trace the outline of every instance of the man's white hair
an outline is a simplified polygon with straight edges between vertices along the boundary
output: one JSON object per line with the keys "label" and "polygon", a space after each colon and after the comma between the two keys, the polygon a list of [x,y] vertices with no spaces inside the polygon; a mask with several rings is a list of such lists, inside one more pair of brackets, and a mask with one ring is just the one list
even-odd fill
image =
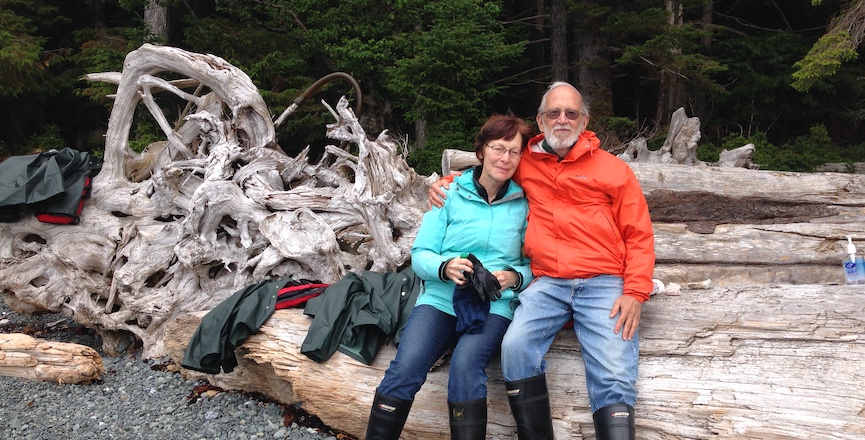
{"label": "man's white hair", "polygon": [[538,108],[538,114],[542,114],[545,110],[546,104],[546,100],[548,95],[553,89],[564,86],[569,87],[575,91],[580,95],[582,104],[580,110],[584,115],[589,116],[589,107],[582,95],[577,88],[567,82],[561,81],[556,81],[551,84],[546,91],[542,97],[540,104]]}

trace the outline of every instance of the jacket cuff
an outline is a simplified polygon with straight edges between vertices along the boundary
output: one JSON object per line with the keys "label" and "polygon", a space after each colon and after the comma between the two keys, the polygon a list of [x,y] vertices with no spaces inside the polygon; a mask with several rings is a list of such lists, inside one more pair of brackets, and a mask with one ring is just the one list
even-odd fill
{"label": "jacket cuff", "polygon": [[454,258],[450,258],[441,263],[439,267],[438,272],[438,276],[441,281],[446,282],[451,281],[446,277],[445,273],[445,269],[446,265]]}
{"label": "jacket cuff", "polygon": [[649,295],[637,293],[638,292],[627,292],[623,294],[631,297],[637,300],[641,303],[645,302],[649,299]]}
{"label": "jacket cuff", "polygon": [[512,267],[506,265],[505,270],[514,272],[517,276],[517,281],[514,285],[510,286],[507,286],[507,288],[516,291],[523,285],[524,279],[523,275],[518,271]]}

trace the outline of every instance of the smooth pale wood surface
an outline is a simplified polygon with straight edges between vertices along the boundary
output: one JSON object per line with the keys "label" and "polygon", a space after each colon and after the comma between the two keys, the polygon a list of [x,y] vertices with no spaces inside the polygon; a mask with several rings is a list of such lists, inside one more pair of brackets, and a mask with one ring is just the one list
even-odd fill
{"label": "smooth pale wood surface", "polygon": [[90,347],[78,344],[48,341],[35,338],[25,334],[13,333],[11,334],[0,334],[0,375],[5,376],[18,377],[30,380],[77,384],[89,384],[98,379],[104,371],[102,360],[98,353]]}
{"label": "smooth pale wood surface", "polygon": [[[865,384],[861,373],[865,355],[865,286],[766,285],[745,287],[715,287],[707,289],[683,289],[679,295],[658,294],[644,304],[641,328],[641,357],[638,387],[637,427],[639,439],[860,439],[865,437]],[[338,352],[327,362],[318,364],[299,352],[311,319],[296,309],[279,311],[238,349],[242,365],[231,374],[205,375],[183,369],[188,377],[203,378],[223,388],[260,392],[286,403],[298,403],[330,426],[362,438],[373,393],[396,350],[386,345],[369,367]],[[578,342],[572,331],[562,329],[547,356],[549,385],[557,439],[594,438]],[[434,439],[448,437],[446,397],[448,362],[429,374],[428,381],[417,396],[403,436],[407,439]],[[488,439],[516,438],[498,363],[490,366]],[[187,343],[204,313],[181,315],[166,333],[165,345],[172,359],[179,364]]]}

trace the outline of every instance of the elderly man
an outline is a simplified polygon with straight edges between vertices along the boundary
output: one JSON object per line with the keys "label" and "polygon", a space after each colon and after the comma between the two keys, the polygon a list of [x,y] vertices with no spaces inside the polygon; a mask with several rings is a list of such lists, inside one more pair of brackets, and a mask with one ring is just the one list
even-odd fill
{"label": "elderly man", "polygon": [[[634,414],[639,355],[638,330],[642,303],[649,298],[655,261],[653,232],[647,204],[636,177],[628,165],[613,155],[599,148],[600,143],[593,132],[586,130],[589,118],[589,109],[578,90],[568,83],[558,82],[552,84],[542,98],[536,119],[542,134],[530,140],[514,179],[523,187],[529,203],[529,218],[524,250],[530,258],[535,281],[519,294],[519,305],[502,344],[502,369],[519,440],[554,439],[545,372],[545,356],[557,332],[572,319],[582,350],[589,398],[598,439],[635,439]],[[430,191],[431,204],[440,204],[442,183],[433,185]]]}

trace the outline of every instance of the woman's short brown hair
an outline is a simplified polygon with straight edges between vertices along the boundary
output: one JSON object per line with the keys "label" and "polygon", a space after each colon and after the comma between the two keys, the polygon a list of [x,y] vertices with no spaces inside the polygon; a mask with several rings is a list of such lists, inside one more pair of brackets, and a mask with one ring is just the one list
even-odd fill
{"label": "woman's short brown hair", "polygon": [[483,156],[482,152],[486,144],[490,141],[500,139],[511,140],[517,135],[521,135],[521,149],[524,149],[535,132],[533,128],[522,119],[511,115],[494,114],[484,124],[476,136],[474,146],[476,156],[481,162]]}

